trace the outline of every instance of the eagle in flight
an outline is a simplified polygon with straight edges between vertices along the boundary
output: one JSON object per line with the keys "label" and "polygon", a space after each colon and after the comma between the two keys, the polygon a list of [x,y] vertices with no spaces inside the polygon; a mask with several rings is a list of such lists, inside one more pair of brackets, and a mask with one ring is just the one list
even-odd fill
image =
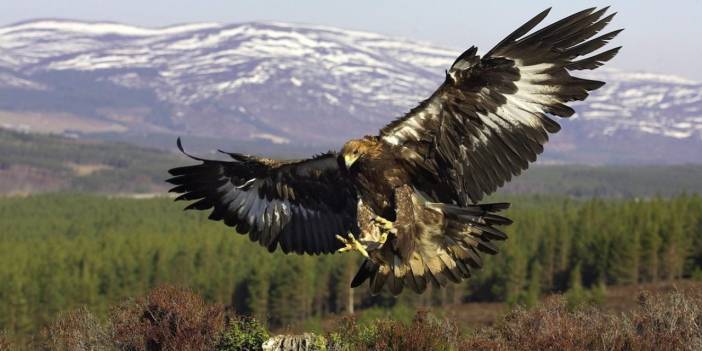
{"label": "eagle in flight", "polygon": [[345,251],[358,251],[366,258],[350,285],[355,288],[368,279],[372,293],[380,292],[385,285],[392,294],[399,294],[405,287],[421,294],[429,284],[438,287],[470,277],[471,271],[481,267],[481,253],[496,254],[497,249],[493,242],[506,239],[506,235],[495,226],[511,224],[510,220],[496,213],[509,207],[507,203],[478,204],[480,200],[526,169],[542,151],[550,133],[557,133],[561,127],[551,116],[570,117],[575,111],[565,103],[587,98],[589,92],[601,88],[603,82],[571,76],[574,71],[596,69],[616,55],[620,47],[592,54],[604,46],[622,30],[596,36],[615,15],[604,16],[607,9],[592,8],[577,13],[530,33],[547,15],[550,9],[543,11],[510,34],[481,57],[473,46],[461,54],[446,72],[444,81],[432,95],[402,117],[391,122],[376,135],[348,141],[339,152],[328,152],[306,160],[284,161],[226,152],[231,159],[226,161],[204,159],[187,154],[178,139],[179,149],[200,164],[170,169],[172,192],[181,194],[176,200],[196,200],[185,209],[212,210],[209,219],[222,221],[272,252],[279,247],[284,253],[323,254]]}

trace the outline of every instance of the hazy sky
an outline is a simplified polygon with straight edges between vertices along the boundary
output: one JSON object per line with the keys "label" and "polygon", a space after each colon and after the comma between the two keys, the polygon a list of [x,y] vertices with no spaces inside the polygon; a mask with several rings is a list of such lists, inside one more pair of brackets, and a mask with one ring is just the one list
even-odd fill
{"label": "hazy sky", "polygon": [[432,0],[375,1],[369,0],[339,1],[321,0],[291,0],[283,1],[263,0],[249,1],[219,0],[210,1],[176,0],[131,0],[109,1],[87,0],[0,0],[4,3],[0,8],[0,25],[36,18],[60,18],[90,20],[108,20],[144,26],[160,26],[188,22],[216,21],[226,23],[265,20],[320,24],[376,32],[398,37],[423,40],[448,48],[463,49],[474,44],[484,51],[526,20],[545,8],[553,6],[549,21],[588,7],[612,5],[613,10],[619,12],[613,23],[612,29],[622,27],[627,29],[615,40],[615,45],[624,45],[624,49],[611,65],[617,68],[676,74],[702,81],[701,59],[702,55],[702,0],[586,1],[533,1],[502,0],[476,1],[464,0],[450,1]]}

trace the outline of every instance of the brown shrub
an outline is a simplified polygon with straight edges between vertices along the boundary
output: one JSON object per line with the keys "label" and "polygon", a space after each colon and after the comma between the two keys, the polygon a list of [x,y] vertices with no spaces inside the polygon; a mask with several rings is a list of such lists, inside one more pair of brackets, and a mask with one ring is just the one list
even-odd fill
{"label": "brown shrub", "polygon": [[330,334],[328,338],[332,344],[331,349],[348,350],[375,350],[379,351],[400,350],[412,351],[417,350],[453,350],[459,339],[460,334],[458,329],[453,323],[446,319],[440,319],[426,312],[418,312],[412,321],[408,324],[394,320],[379,320],[369,325],[358,325],[353,317],[343,319],[337,332]]}
{"label": "brown shrub", "polygon": [[0,330],[0,351],[8,351],[13,349],[13,344],[5,331]]}
{"label": "brown shrub", "polygon": [[630,314],[615,314],[593,308],[585,308],[569,312],[565,299],[558,297],[550,298],[543,304],[531,310],[516,309],[511,312],[495,327],[483,329],[471,338],[466,338],[459,349],[466,350],[698,350],[702,349],[702,300],[675,292],[671,294],[654,296],[646,294],[640,295],[638,308]]}
{"label": "brown shrub", "polygon": [[114,344],[121,350],[135,351],[140,350],[150,351],[191,350],[213,350],[224,327],[224,314],[222,306],[216,305],[207,305],[200,296],[189,291],[169,286],[165,286],[155,289],[143,298],[121,304],[112,311],[111,317]]}
{"label": "brown shrub", "polygon": [[620,342],[620,337],[617,327],[617,319],[613,316],[604,314],[593,308],[587,308],[569,312],[566,300],[561,297],[554,297],[549,299],[543,304],[530,310],[519,307],[513,310],[501,321],[494,327],[481,330],[473,337],[468,339],[461,348],[467,350],[596,350],[608,349]]}
{"label": "brown shrub", "polygon": [[666,295],[654,295],[646,293],[640,294],[638,300],[640,306],[633,312],[630,320],[632,335],[631,345],[641,350],[702,350],[702,299],[698,293],[689,292],[685,294],[676,292]]}
{"label": "brown shrub", "polygon": [[97,318],[84,307],[61,314],[56,320],[42,331],[40,340],[41,348],[46,350],[69,351],[94,350],[92,351],[112,350],[109,328],[103,325],[98,318]]}

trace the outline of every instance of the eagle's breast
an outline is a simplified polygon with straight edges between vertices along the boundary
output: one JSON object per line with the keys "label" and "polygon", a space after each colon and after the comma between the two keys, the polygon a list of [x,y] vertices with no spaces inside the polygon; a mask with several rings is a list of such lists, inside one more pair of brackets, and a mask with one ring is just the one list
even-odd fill
{"label": "eagle's breast", "polygon": [[382,153],[383,157],[373,158],[367,158],[359,161],[359,164],[353,169],[355,183],[363,200],[375,213],[389,220],[395,220],[395,208],[394,197],[395,189],[407,184],[409,180],[406,174],[391,153]]}

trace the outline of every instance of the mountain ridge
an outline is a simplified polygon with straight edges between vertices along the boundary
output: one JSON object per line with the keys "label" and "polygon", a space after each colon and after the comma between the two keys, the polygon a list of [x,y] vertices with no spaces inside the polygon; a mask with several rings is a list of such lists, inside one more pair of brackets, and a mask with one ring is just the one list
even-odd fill
{"label": "mountain ridge", "polygon": [[[90,22],[59,19],[42,19],[0,27],[0,124],[6,128],[40,131],[47,122],[66,126],[64,132],[121,138],[186,135],[226,142],[221,148],[246,144],[264,146],[265,151],[338,148],[345,140],[378,131],[384,124],[404,114],[429,95],[442,82],[444,71],[460,52],[406,39],[398,39],[368,32],[315,25],[274,22],[250,22],[234,24],[207,22],[148,28],[112,22]],[[578,114],[569,120],[558,120],[565,128],[553,138],[541,160],[548,163],[671,163],[702,162],[702,156],[693,151],[702,147],[702,84],[679,76],[603,68],[585,75],[589,78],[601,79],[609,83],[584,102],[572,103]]]}

